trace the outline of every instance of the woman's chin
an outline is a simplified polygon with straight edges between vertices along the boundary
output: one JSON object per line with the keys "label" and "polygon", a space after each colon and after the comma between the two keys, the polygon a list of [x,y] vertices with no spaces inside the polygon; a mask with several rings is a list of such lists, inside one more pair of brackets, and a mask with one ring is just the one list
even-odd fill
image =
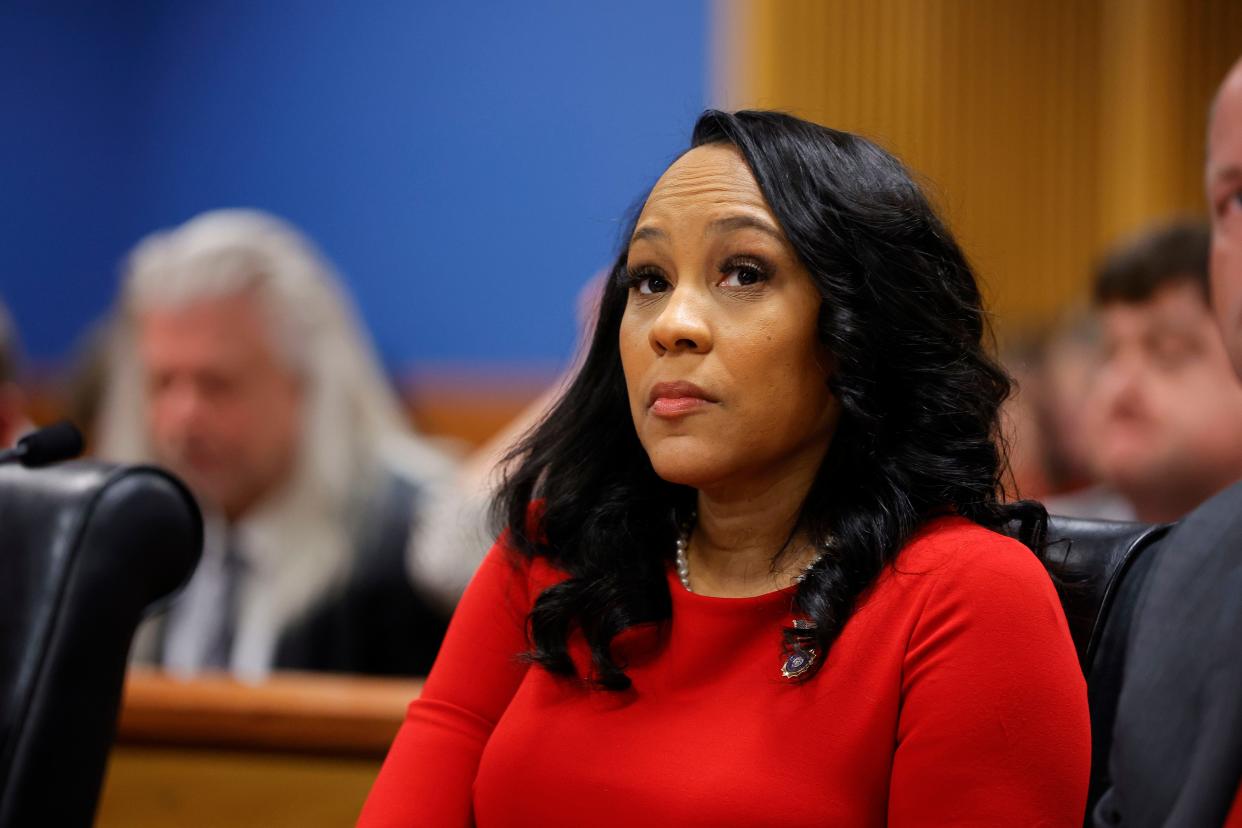
{"label": "woman's chin", "polygon": [[725,472],[718,460],[714,462],[709,458],[698,460],[692,457],[681,456],[664,458],[652,457],[652,465],[657,475],[666,482],[698,488],[705,488],[725,476]]}

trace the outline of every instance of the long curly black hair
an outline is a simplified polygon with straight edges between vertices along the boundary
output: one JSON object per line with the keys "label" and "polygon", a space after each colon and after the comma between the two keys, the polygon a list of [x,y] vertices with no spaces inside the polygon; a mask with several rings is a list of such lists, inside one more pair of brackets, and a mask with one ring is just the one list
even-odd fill
{"label": "long curly black hair", "polygon": [[[923,522],[937,515],[955,513],[997,530],[1020,524],[1020,539],[1041,553],[1047,514],[1035,503],[1004,503],[1002,478],[1007,466],[999,429],[999,408],[1011,391],[1011,380],[986,350],[987,322],[974,272],[954,239],[900,161],[866,139],[772,111],[705,112],[695,124],[691,147],[727,143],[740,151],[789,240],[823,297],[818,324],[821,339],[835,359],[829,385],[842,409],[834,439],[801,509],[796,531],[832,547],[799,584],[794,600],[796,612],[815,622],[818,651],[827,655],[860,597]],[[631,626],[670,617],[667,571],[680,525],[695,503],[695,490],[666,482],[656,474],[634,430],[619,353],[619,328],[627,300],[626,250],[621,250],[605,290],[591,347],[576,377],[550,413],[514,450],[510,472],[496,498],[495,511],[520,554],[545,558],[569,576],[538,596],[528,618],[532,660],[555,674],[576,675],[566,642],[579,629],[591,650],[593,682],[616,691],[631,684],[610,646],[616,634]],[[533,526],[529,506],[542,503]],[[785,646],[790,646],[795,633],[785,630]]]}

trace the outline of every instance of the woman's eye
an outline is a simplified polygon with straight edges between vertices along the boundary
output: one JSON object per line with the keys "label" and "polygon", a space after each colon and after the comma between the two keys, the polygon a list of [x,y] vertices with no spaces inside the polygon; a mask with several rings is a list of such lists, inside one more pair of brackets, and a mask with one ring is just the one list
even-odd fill
{"label": "woman's eye", "polygon": [[641,276],[636,280],[635,285],[639,294],[645,295],[649,295],[663,292],[667,290],[669,286],[667,280],[659,276],[652,275],[650,276]]}
{"label": "woman's eye", "polygon": [[766,275],[764,271],[752,265],[737,265],[727,269],[724,274],[724,278],[720,284],[727,287],[744,287],[754,285],[766,280]]}

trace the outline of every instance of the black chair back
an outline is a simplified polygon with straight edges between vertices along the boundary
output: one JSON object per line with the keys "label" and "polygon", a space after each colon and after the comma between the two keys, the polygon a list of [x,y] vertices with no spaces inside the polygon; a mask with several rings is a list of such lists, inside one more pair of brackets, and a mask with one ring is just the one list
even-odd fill
{"label": "black chair back", "polygon": [[108,754],[113,739],[130,644],[144,610],[188,581],[202,551],[202,519],[194,500],[181,483],[158,469],[77,462],[35,470],[14,466],[0,467],[0,826],[86,826],[92,823]]}
{"label": "black chair back", "polygon": [[1049,521],[1046,563],[1058,585],[1069,626],[1087,682],[1092,732],[1092,763],[1087,815],[1107,787],[1108,761],[1119,693],[1123,677],[1127,636],[1145,576],[1159,553],[1160,540],[1167,534],[1170,526],[1070,518],[1052,516]]}
{"label": "black chair back", "polygon": [[1084,673],[1089,676],[1100,649],[1104,629],[1115,605],[1123,584],[1129,581],[1132,585],[1131,570],[1168,531],[1169,526],[1050,516],[1046,562],[1057,581],[1066,615]]}

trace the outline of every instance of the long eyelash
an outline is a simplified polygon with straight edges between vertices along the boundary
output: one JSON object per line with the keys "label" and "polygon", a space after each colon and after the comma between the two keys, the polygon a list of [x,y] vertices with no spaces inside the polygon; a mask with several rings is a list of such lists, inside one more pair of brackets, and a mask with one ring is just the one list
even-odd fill
{"label": "long eyelash", "polygon": [[736,270],[749,270],[757,274],[764,282],[770,277],[771,268],[763,259],[749,255],[729,257],[720,267],[719,272],[724,275]]}
{"label": "long eyelash", "polygon": [[631,289],[635,289],[643,280],[654,277],[663,278],[662,272],[658,268],[649,265],[641,266],[633,270],[626,268],[620,279],[624,287]]}

